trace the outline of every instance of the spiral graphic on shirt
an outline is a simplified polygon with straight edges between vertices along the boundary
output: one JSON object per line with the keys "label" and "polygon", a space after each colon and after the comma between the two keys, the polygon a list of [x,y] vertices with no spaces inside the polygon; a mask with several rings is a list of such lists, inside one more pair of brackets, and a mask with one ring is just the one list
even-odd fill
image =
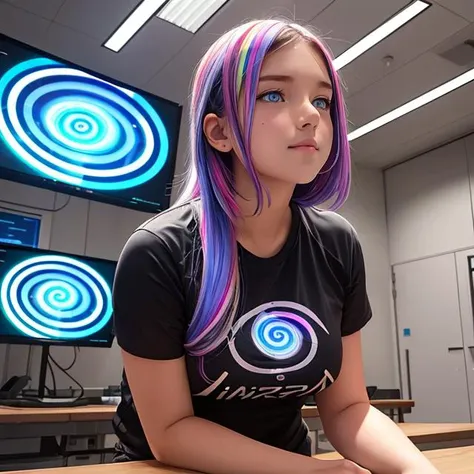
{"label": "spiral graphic on shirt", "polygon": [[[278,374],[300,370],[313,360],[318,350],[318,338],[315,327],[320,327],[325,333],[329,334],[323,323],[311,310],[297,303],[286,301],[277,301],[261,305],[239,318],[231,331],[231,335],[229,339],[229,349],[236,362],[245,369],[251,372],[263,374]],[[248,344],[249,338],[252,344]]]}
{"label": "spiral graphic on shirt", "polygon": [[38,58],[20,63],[5,73],[0,80],[0,134],[19,159],[36,172],[47,177],[77,186],[106,191],[130,188],[145,183],[158,174],[166,163],[169,150],[169,140],[164,124],[155,110],[141,95],[50,59]]}
{"label": "spiral graphic on shirt", "polygon": [[103,277],[93,268],[81,261],[66,256],[38,256],[26,260],[14,266],[5,276],[0,287],[0,299],[4,313],[13,326],[24,335],[36,338],[50,338],[73,339],[91,336],[105,326],[112,316],[111,289]]}
{"label": "spiral graphic on shirt", "polygon": [[281,312],[274,314],[270,314],[264,313],[259,315],[254,322],[252,329],[252,338],[255,345],[264,355],[276,359],[286,359],[291,357],[298,353],[301,349],[303,340],[303,334],[298,325],[304,325],[304,321],[299,321],[299,319],[290,313]]}

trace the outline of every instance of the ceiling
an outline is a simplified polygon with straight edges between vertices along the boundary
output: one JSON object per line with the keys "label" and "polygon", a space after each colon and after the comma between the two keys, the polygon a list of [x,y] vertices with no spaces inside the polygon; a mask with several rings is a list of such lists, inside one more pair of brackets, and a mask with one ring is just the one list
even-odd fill
{"label": "ceiling", "polygon": [[[100,46],[139,2],[139,0],[0,0],[0,32],[75,63],[166,98],[186,105],[192,71],[209,44],[226,30],[248,19],[282,15],[313,26],[319,31],[337,56],[410,2],[401,0],[232,0],[200,30],[194,35],[155,17],[117,54]],[[434,87],[474,67],[474,48],[467,52],[467,61],[462,65],[445,58],[444,53],[468,39],[474,39],[474,0],[436,0],[430,8],[340,71],[347,87],[346,100],[352,129],[362,125]],[[357,163],[382,169],[474,131],[474,82],[369,134],[351,142],[353,158]],[[183,169],[187,133],[184,128],[180,142],[177,172]],[[394,57],[388,68],[383,59],[387,54]]]}

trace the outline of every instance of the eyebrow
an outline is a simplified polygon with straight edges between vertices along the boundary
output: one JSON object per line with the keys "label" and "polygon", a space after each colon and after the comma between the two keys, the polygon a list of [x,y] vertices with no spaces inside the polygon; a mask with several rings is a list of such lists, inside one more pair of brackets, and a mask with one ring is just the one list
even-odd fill
{"label": "eyebrow", "polygon": [[[294,77],[293,77],[289,75],[266,75],[260,77],[259,81],[262,82],[276,81],[277,82],[294,82]],[[317,83],[318,86],[332,91],[333,88],[331,83],[325,80],[319,80]]]}

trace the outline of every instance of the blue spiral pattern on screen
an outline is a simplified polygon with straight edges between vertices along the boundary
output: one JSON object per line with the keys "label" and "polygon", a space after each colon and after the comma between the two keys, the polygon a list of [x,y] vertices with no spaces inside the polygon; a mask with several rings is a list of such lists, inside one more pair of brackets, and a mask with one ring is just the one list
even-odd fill
{"label": "blue spiral pattern on screen", "polygon": [[6,72],[0,80],[0,134],[11,149],[24,163],[42,176],[70,184],[95,190],[110,191],[129,188],[141,185],[157,175],[166,163],[169,151],[169,139],[164,124],[155,110],[141,95],[50,59],[38,58],[20,63]]}
{"label": "blue spiral pattern on screen", "polygon": [[297,354],[301,348],[303,339],[303,335],[296,323],[284,314],[277,315],[269,314],[261,314],[255,321],[252,327],[252,338],[255,345],[263,354],[274,359],[287,359]]}
{"label": "blue spiral pattern on screen", "polygon": [[38,256],[26,260],[14,266],[5,276],[0,287],[0,299],[3,311],[14,327],[24,335],[35,338],[52,339],[73,339],[89,337],[104,327],[112,316],[112,300],[110,287],[102,276],[90,266],[78,260],[63,256]]}

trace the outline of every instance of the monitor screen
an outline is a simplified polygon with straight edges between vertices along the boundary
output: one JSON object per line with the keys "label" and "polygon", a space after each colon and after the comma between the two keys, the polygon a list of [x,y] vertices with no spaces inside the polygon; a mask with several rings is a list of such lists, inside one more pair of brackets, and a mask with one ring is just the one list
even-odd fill
{"label": "monitor screen", "polygon": [[6,179],[143,211],[157,212],[169,208],[170,190],[174,172],[182,106],[158,97],[67,62],[0,34],[0,178]]}
{"label": "monitor screen", "polygon": [[0,210],[0,242],[31,247],[38,247],[39,241],[41,218],[30,216],[7,212]]}
{"label": "monitor screen", "polygon": [[5,244],[0,244],[0,343],[33,344],[110,347],[113,341],[112,288],[116,262],[105,260]]}

